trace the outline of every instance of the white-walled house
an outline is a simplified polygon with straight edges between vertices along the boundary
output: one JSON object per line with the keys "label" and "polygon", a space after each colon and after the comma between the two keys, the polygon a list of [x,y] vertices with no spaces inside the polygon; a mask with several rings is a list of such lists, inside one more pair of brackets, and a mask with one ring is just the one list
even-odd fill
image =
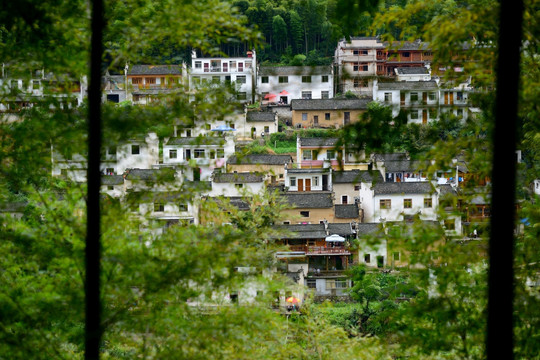
{"label": "white-walled house", "polygon": [[242,133],[244,138],[248,137],[252,139],[262,138],[278,131],[278,116],[276,113],[268,111],[247,111],[245,115],[245,122],[243,125],[243,129],[239,129],[238,133]]}
{"label": "white-walled house", "polygon": [[305,168],[297,169],[289,168],[291,169],[285,169],[285,184],[289,191],[293,192],[326,191],[332,191],[332,168],[317,168],[309,169]]}
{"label": "white-walled house", "polygon": [[[163,146],[163,166],[180,166],[184,167],[184,177],[194,181],[210,181],[214,169],[224,167],[226,163],[226,159],[234,153],[234,140],[232,136],[225,135],[223,136],[209,136],[185,137],[178,137],[170,138]],[[191,133],[184,133],[190,136]]]}
{"label": "white-walled house", "polygon": [[213,57],[211,58],[199,58],[195,49],[192,53],[192,64],[189,76],[189,88],[195,90],[201,85],[213,83],[234,83],[237,93],[237,100],[244,102],[255,102],[255,92],[257,77],[256,54],[255,50],[247,52],[246,57],[224,58]]}
{"label": "white-walled house", "polygon": [[365,184],[361,184],[359,193],[360,199],[360,204],[364,212],[364,222],[378,222],[401,221],[419,215],[422,220],[437,220],[438,194],[436,189],[430,181],[423,182],[395,182],[374,184],[371,188]]}
{"label": "white-walled house", "polygon": [[396,74],[396,82],[407,81],[430,81],[431,79],[430,69],[427,67],[399,67],[394,69]]}
{"label": "white-walled house", "polygon": [[383,179],[379,171],[357,170],[351,170],[347,171],[332,171],[332,186],[335,196],[335,203],[343,205],[359,203],[359,193],[361,183],[370,186],[375,183],[382,183]]}
{"label": "white-walled house", "polygon": [[228,173],[214,172],[212,176],[212,189],[209,195],[213,197],[219,196],[234,197],[240,197],[246,194],[261,194],[265,189],[265,175],[260,173]]}
{"label": "white-walled house", "polygon": [[[330,99],[334,97],[333,87],[334,83],[333,71],[332,66],[282,66],[278,67],[260,66],[257,81],[257,92],[263,102],[282,104],[287,105],[294,99]],[[268,99],[269,93],[276,96]]]}

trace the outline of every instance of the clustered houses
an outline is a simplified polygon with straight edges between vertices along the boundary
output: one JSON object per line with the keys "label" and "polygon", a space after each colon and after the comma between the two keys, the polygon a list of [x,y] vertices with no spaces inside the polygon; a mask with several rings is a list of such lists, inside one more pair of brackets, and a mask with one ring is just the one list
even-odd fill
{"label": "clustered houses", "polygon": [[[471,89],[464,84],[450,89],[443,88],[427,66],[432,56],[425,44],[418,42],[390,46],[375,38],[354,38],[349,42],[341,41],[336,50],[336,80],[333,67],[258,67],[255,51],[238,58],[205,58],[193,53],[191,68],[181,65],[126,65],[124,75],[105,75],[104,80],[104,100],[115,103],[129,101],[137,105],[148,105],[163,95],[188,87],[192,92],[215,83],[233,83],[237,99],[246,103],[260,101],[267,106],[255,111],[249,110],[209,123],[199,118],[191,128],[175,126],[170,137],[159,138],[154,132],[104,149],[102,157],[102,192],[124,203],[129,211],[157,234],[176,224],[203,224],[209,227],[229,222],[227,214],[214,215],[203,211],[202,203],[213,201],[221,208],[226,202],[243,212],[252,210],[249,195],[275,191],[285,206],[283,223],[275,224],[275,240],[284,246],[276,255],[287,274],[298,283],[312,289],[320,296],[343,296],[351,285],[344,272],[350,265],[360,263],[380,268],[408,266],[408,256],[390,236],[397,224],[413,225],[412,219],[418,219],[428,226],[438,226],[447,236],[461,236],[463,226],[469,234],[474,227],[474,221],[489,216],[489,206],[479,200],[470,203],[464,219],[448,211],[443,217],[436,209],[444,200],[456,196],[456,187],[468,176],[466,164],[457,158],[455,168],[428,173],[429,163],[413,161],[405,154],[354,154],[336,138],[297,138],[296,155],[245,155],[235,150],[239,142],[257,139],[279,131],[277,108],[290,109],[290,120],[285,124],[297,128],[339,128],[359,120],[372,99],[391,106],[395,115],[405,109],[410,122],[424,123],[437,119],[443,111],[453,111],[456,116],[467,117],[468,95]],[[52,174],[83,182],[86,178],[85,158],[77,154],[62,154],[52,148]],[[357,99],[335,98],[335,82],[339,93],[350,91],[369,97]],[[379,237],[380,243],[363,241],[373,236]]]}

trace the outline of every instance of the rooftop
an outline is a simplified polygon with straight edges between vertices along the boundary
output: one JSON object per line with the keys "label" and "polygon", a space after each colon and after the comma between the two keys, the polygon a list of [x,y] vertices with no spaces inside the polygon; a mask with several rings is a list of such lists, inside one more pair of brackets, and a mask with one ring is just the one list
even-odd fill
{"label": "rooftop", "polygon": [[179,65],[132,65],[128,71],[128,75],[182,75],[182,67]]}
{"label": "rooftop", "polygon": [[265,176],[258,173],[253,173],[248,172],[244,173],[213,173],[213,179],[215,183],[256,183],[263,182]]}
{"label": "rooftop", "polygon": [[282,165],[293,162],[291,155],[284,155],[262,154],[258,155],[254,154],[249,155],[242,156],[240,155],[233,155],[228,159],[227,163],[230,165],[250,164],[265,165]]}
{"label": "rooftop", "polygon": [[404,194],[425,194],[432,193],[434,189],[430,182],[426,181],[427,182],[391,182],[379,183],[374,185],[374,195]]}
{"label": "rooftop", "polygon": [[383,177],[379,171],[359,170],[352,170],[348,171],[334,171],[332,174],[333,177],[332,182],[335,184],[343,183],[348,184],[352,184],[364,182],[383,182]]}
{"label": "rooftop", "polygon": [[101,180],[101,184],[104,185],[116,185],[123,184],[124,180],[123,176],[121,175],[102,175]]}
{"label": "rooftop", "polygon": [[335,147],[339,140],[338,138],[300,138],[300,146],[303,147]]}
{"label": "rooftop", "polygon": [[378,90],[434,90],[438,89],[438,84],[433,80],[428,81],[412,81],[390,82],[378,82]]}
{"label": "rooftop", "polygon": [[314,193],[306,192],[290,193],[286,193],[281,195],[286,202],[291,205],[292,208],[332,208],[333,204],[333,193],[324,191],[312,192]]}
{"label": "rooftop", "polygon": [[291,102],[291,109],[294,110],[363,110],[367,109],[368,103],[372,102],[372,99],[293,99]]}
{"label": "rooftop", "polygon": [[429,74],[429,70],[427,68],[423,67],[398,67],[400,68],[396,68],[396,70],[397,74],[402,75],[425,75]]}
{"label": "rooftop", "polygon": [[337,205],[336,203],[335,208],[335,214],[336,218],[344,218],[355,219],[359,217],[359,209],[357,204],[345,204]]}
{"label": "rooftop", "polygon": [[249,122],[274,122],[275,120],[275,114],[272,112],[266,111],[248,111],[246,117],[246,121]]}
{"label": "rooftop", "polygon": [[135,168],[131,169],[126,169],[123,176],[128,180],[133,180],[156,181],[173,181],[175,173],[174,169],[170,168],[150,169],[142,169]]}
{"label": "rooftop", "polygon": [[201,136],[196,137],[174,137],[169,139],[166,145],[191,145],[195,146],[200,145],[225,145],[225,139],[221,137]]}

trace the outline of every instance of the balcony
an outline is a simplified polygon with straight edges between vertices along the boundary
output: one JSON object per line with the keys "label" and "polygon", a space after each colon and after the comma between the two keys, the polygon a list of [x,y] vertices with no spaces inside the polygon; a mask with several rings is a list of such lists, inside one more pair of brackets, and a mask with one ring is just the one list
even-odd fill
{"label": "balcony", "polygon": [[296,245],[290,245],[289,247],[291,251],[298,252],[305,252],[305,254],[309,256],[324,255],[351,255],[349,249],[343,246],[334,247],[320,246]]}

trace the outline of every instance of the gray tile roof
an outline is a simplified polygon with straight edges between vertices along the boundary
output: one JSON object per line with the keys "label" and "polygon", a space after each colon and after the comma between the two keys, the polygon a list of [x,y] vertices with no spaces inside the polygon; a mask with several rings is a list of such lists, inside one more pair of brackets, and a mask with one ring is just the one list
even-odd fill
{"label": "gray tile roof", "polygon": [[394,50],[394,49],[401,50],[430,50],[429,43],[425,42],[420,41],[422,40],[417,40],[415,41],[406,41],[402,42],[398,41],[395,41],[390,44],[389,42],[385,42],[384,45],[388,48]]}
{"label": "gray tile roof", "polygon": [[284,76],[289,75],[332,75],[332,70],[331,66],[280,66],[276,67],[268,66],[260,66],[259,71],[259,76],[275,76],[280,75]]}
{"label": "gray tile roof", "polygon": [[367,109],[368,104],[374,100],[370,99],[293,99],[291,102],[291,109],[294,110],[357,110],[363,110]]}
{"label": "gray tile roof", "polygon": [[379,182],[383,182],[383,177],[379,171],[357,170],[352,170],[348,171],[334,171],[332,181],[334,184],[338,184],[342,183],[347,184],[355,184],[363,182],[372,182],[376,183]]}
{"label": "gray tile roof", "polygon": [[166,145],[189,145],[193,146],[204,145],[224,145],[226,140],[220,137],[200,136],[198,137],[174,137],[169,139]]}
{"label": "gray tile roof", "polygon": [[127,169],[124,173],[125,179],[130,180],[156,181],[173,181],[175,174],[175,170],[171,168],[151,169],[139,169],[136,168],[132,169]]}
{"label": "gray tile roof", "polygon": [[187,201],[190,195],[180,191],[152,192],[154,191],[146,191],[142,192],[129,192],[126,199],[129,203],[152,202],[158,201],[167,202],[173,202],[178,200]]}
{"label": "gray tile roof", "polygon": [[287,163],[293,163],[292,155],[282,155],[262,154],[258,155],[254,154],[248,155],[233,155],[228,159],[227,163],[230,165],[250,164],[271,165],[283,165]]}
{"label": "gray tile roof", "polygon": [[300,146],[303,147],[314,147],[312,146],[321,147],[335,147],[339,140],[338,138],[300,138]]}
{"label": "gray tile roof", "polygon": [[335,207],[335,216],[338,218],[342,218],[357,219],[359,216],[359,209],[357,204],[342,204],[340,205],[336,204]]}
{"label": "gray tile roof", "polygon": [[398,172],[415,172],[421,170],[426,170],[429,166],[428,162],[412,160],[405,160],[401,161],[388,161],[384,163],[385,170],[387,173]]}
{"label": "gray tile roof", "polygon": [[277,238],[288,239],[319,239],[327,237],[323,224],[293,224],[291,225],[276,225],[272,228],[282,233],[276,236]]}
{"label": "gray tile roof", "polygon": [[428,81],[412,81],[390,82],[378,82],[378,90],[437,90],[439,85],[433,80]]}
{"label": "gray tile roof", "polygon": [[440,191],[440,195],[442,196],[444,196],[449,195],[447,196],[457,195],[457,191],[456,190],[452,185],[448,184],[442,184],[444,185],[439,185]]}
{"label": "gray tile roof", "polygon": [[427,181],[423,182],[393,182],[379,183],[374,186],[374,194],[377,195],[402,194],[425,194],[432,193],[434,189],[431,183]]}
{"label": "gray tile roof", "polygon": [[380,153],[376,153],[372,154],[373,161],[391,161],[404,160],[408,160],[409,158],[408,154],[406,153],[386,153],[378,154]]}
{"label": "gray tile roof", "polygon": [[382,230],[382,223],[357,223],[356,228],[358,236],[370,234],[377,232],[377,231]]}
{"label": "gray tile roof", "polygon": [[414,66],[416,67],[404,67],[396,68],[397,73],[400,75],[424,75],[429,74],[429,72],[427,68],[423,67],[418,67]]}
{"label": "gray tile roof", "polygon": [[101,178],[101,184],[104,185],[118,185],[123,184],[124,180],[122,175],[103,175]]}
{"label": "gray tile roof", "polygon": [[128,71],[128,75],[182,75],[182,69],[180,65],[131,65]]}
{"label": "gray tile roof", "polygon": [[247,200],[247,199],[240,197],[224,197],[220,196],[222,197],[214,197],[206,198],[206,200],[214,201],[217,205],[221,208],[225,207],[225,203],[229,203],[230,205],[235,207],[239,210],[244,210],[242,211],[249,210],[250,208],[250,204]]}
{"label": "gray tile roof", "polygon": [[273,112],[265,111],[248,111],[246,117],[246,121],[249,122],[274,122],[275,120],[275,115]]}
{"label": "gray tile roof", "polygon": [[263,182],[265,176],[258,173],[214,173],[213,178],[214,182],[219,183],[256,183]]}
{"label": "gray tile roof", "polygon": [[333,192],[297,192],[299,193],[289,192],[281,195],[286,202],[291,205],[292,208],[332,208],[333,204]]}
{"label": "gray tile roof", "polygon": [[317,174],[330,172],[328,168],[313,168],[315,169],[309,168],[303,168],[299,169],[289,169],[286,171],[290,174]]}
{"label": "gray tile roof", "polygon": [[328,226],[328,232],[330,235],[335,234],[343,236],[352,235],[354,235],[354,232],[352,228],[351,223],[329,223]]}

